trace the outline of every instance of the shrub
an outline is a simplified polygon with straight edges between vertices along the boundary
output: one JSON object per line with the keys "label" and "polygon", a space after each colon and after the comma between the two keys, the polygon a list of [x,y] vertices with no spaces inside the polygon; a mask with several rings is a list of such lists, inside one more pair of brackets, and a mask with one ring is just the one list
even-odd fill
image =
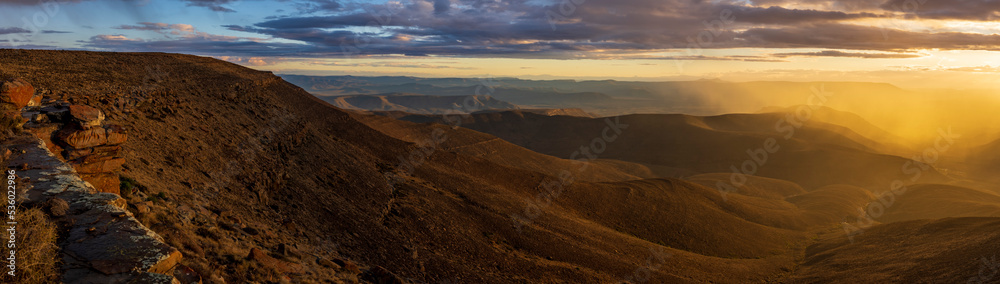
{"label": "shrub", "polygon": [[146,198],[146,201],[151,201],[155,203],[157,202],[164,201],[168,198],[164,192],[160,192],[155,194],[154,194]]}
{"label": "shrub", "polygon": [[20,212],[17,216],[18,221],[16,245],[17,249],[17,274],[14,278],[4,273],[1,279],[8,283],[11,279],[15,283],[31,284],[40,283],[55,283],[59,281],[59,261],[57,239],[57,225],[52,221],[39,209],[30,209]]}
{"label": "shrub", "polygon": [[138,182],[131,178],[123,176],[119,176],[120,186],[120,192],[121,196],[125,198],[129,198],[132,194],[139,190],[144,189]]}

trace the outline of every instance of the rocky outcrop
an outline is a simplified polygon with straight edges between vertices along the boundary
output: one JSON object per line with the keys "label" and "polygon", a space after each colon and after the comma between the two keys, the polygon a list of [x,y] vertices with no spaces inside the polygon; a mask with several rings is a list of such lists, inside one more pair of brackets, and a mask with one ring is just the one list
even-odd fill
{"label": "rocky outcrop", "polygon": [[22,126],[26,131],[5,141],[9,154],[6,167],[16,169],[17,201],[29,207],[40,206],[65,229],[58,242],[61,248],[63,269],[62,283],[200,283],[200,277],[188,268],[180,272],[176,271],[182,256],[177,249],[167,244],[162,237],[146,227],[127,210],[127,202],[118,195],[118,180],[116,172],[123,164],[120,144],[125,142],[125,133],[117,126],[103,125],[104,116],[99,110],[85,106],[57,103],[41,108],[37,107],[40,100],[34,93],[34,88],[22,79],[4,83],[0,97],[7,118],[29,118],[31,122]]}
{"label": "rocky outcrop", "polygon": [[75,168],[82,178],[91,184],[101,192],[120,194],[119,182],[117,173],[121,168],[124,162],[123,152],[119,145],[125,143],[127,139],[127,134],[122,128],[116,125],[104,125],[104,114],[98,109],[82,105],[71,105],[60,101],[34,111],[25,111],[25,116],[30,117],[34,124],[32,128],[37,135],[48,143],[53,143],[55,147],[50,146],[50,150],[61,154],[62,158]]}
{"label": "rocky outcrop", "polygon": [[68,233],[61,243],[65,273],[62,280],[67,283],[174,283],[173,270],[182,257],[178,250],[166,244],[161,237],[141,224],[126,208],[126,201],[115,194],[100,192],[81,178],[73,168],[49,152],[43,141],[31,135],[22,135],[7,142],[15,154],[7,164],[16,165],[20,188],[19,199],[26,204],[45,204],[50,214],[69,226]]}

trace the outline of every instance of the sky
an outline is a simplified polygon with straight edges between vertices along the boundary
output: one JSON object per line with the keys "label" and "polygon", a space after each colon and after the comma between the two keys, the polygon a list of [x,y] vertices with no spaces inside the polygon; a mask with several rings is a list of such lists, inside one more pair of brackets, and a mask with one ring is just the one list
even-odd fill
{"label": "sky", "polygon": [[209,56],[258,69],[287,74],[326,75],[398,75],[432,77],[517,77],[529,79],[610,79],[643,81],[712,78],[737,81],[774,80],[801,81],[873,81],[894,83],[903,87],[993,89],[1000,85],[1000,0],[794,0],[414,0],[392,1],[293,0],[0,0],[0,48],[15,48],[180,53]]}

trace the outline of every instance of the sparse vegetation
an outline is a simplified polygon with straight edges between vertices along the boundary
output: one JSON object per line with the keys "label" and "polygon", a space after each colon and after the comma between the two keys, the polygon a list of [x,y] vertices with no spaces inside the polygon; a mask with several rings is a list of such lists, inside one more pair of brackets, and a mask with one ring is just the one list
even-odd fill
{"label": "sparse vegetation", "polygon": [[129,177],[123,176],[119,176],[120,186],[120,192],[121,196],[127,199],[137,192],[143,191],[147,188],[140,184],[135,180]]}
{"label": "sparse vegetation", "polygon": [[147,200],[145,201],[151,201],[155,203],[164,202],[167,198],[167,197],[166,193],[162,192],[158,192],[158,193],[151,195],[145,199]]}
{"label": "sparse vegetation", "polygon": [[18,237],[16,242],[17,252],[17,275],[12,279],[4,273],[3,281],[8,284],[13,279],[13,283],[30,284],[56,283],[61,275],[58,268],[59,261],[57,240],[58,236],[56,223],[48,219],[45,213],[38,208],[21,211],[18,215]]}

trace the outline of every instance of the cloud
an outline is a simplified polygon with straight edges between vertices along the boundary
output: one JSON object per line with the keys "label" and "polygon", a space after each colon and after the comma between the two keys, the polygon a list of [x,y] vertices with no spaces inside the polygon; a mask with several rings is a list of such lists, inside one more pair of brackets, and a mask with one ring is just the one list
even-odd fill
{"label": "cloud", "polygon": [[[44,3],[37,0],[0,0],[0,5],[7,4],[12,5],[33,6],[41,4],[39,3]],[[86,0],[59,0],[60,3],[78,3],[84,1],[88,1]]]}
{"label": "cloud", "polygon": [[185,24],[173,24],[159,23],[145,22],[141,22],[136,25],[123,25],[116,27],[116,29],[148,31],[167,32],[179,33],[184,32],[193,32],[195,28],[191,25]]}
{"label": "cloud", "polygon": [[447,69],[470,70],[480,69],[479,68],[473,67],[442,65],[437,65],[421,63],[403,62],[382,62],[360,63],[343,63],[324,61],[312,61],[307,64],[314,65],[348,67],[378,67],[401,68],[435,69]]}
{"label": "cloud", "polygon": [[126,30],[152,31],[163,36],[153,39],[130,38],[120,34],[116,35],[97,35],[85,41],[80,42],[84,47],[105,50],[128,51],[152,51],[227,56],[239,53],[240,58],[244,57],[251,58],[263,56],[280,56],[293,50],[303,50],[305,46],[297,44],[288,44],[266,43],[267,39],[252,37],[243,37],[211,34],[200,31],[190,25],[184,24],[175,24],[142,22],[135,25],[124,25],[116,28]]}
{"label": "cloud", "polygon": [[771,54],[771,56],[782,58],[787,57],[850,57],[857,58],[880,59],[909,58],[918,58],[924,56],[919,54],[899,53],[875,53],[853,52],[847,52],[831,50],[823,50],[825,51],[809,52],[785,53],[779,53]]}
{"label": "cloud", "polygon": [[132,39],[127,37],[123,35],[98,35],[94,36],[89,39],[93,42],[115,43],[126,42],[142,42],[138,39]]}
{"label": "cloud", "polygon": [[[183,0],[181,1],[187,3],[187,6],[208,8],[213,11],[220,12],[236,12],[236,11],[221,5],[229,4],[240,0]],[[56,3],[60,4],[75,3],[79,3],[87,1],[100,1],[98,0],[0,0],[0,5],[8,4],[9,5],[30,6],[34,6],[47,3]],[[139,2],[147,2],[150,0],[122,0],[129,4],[130,1]]]}
{"label": "cloud", "polygon": [[188,6],[204,7],[216,12],[236,12],[235,10],[222,6],[223,5],[238,1],[236,0],[184,0]]}
{"label": "cloud", "polygon": [[776,48],[785,48],[814,47],[836,49],[903,51],[921,49],[965,50],[1000,50],[1000,34],[987,35],[970,33],[946,32],[938,33],[916,32],[865,26],[841,24],[816,24],[777,28],[754,28],[741,33],[741,37],[747,39],[742,45],[749,46]]}
{"label": "cloud", "polygon": [[31,33],[31,31],[26,29],[15,27],[3,27],[5,28],[0,28],[0,35],[14,34],[23,33]]}
{"label": "cloud", "polygon": [[987,73],[1000,73],[1000,66],[995,67],[987,65],[982,66],[963,67],[949,68],[945,70],[952,71],[970,72]]}
{"label": "cloud", "polygon": [[269,57],[251,57],[229,56],[212,56],[218,59],[227,61],[243,65],[256,66],[264,66],[273,65],[287,60],[283,58]]}
{"label": "cloud", "polygon": [[878,17],[878,15],[873,13],[849,13],[838,11],[824,11],[808,9],[789,9],[778,6],[772,6],[767,8],[751,7],[731,6],[725,8],[733,10],[736,17],[739,21],[749,23],[778,24],[788,24],[831,21],[839,21],[857,19]]}
{"label": "cloud", "polygon": [[260,41],[266,40],[262,38],[242,37],[215,35],[199,31],[194,26],[187,24],[171,24],[163,23],[141,22],[136,25],[122,25],[114,28],[116,29],[146,31],[152,31],[163,35],[168,38],[177,39],[177,38],[190,39],[201,39],[213,41],[237,41],[241,40]]}
{"label": "cloud", "polygon": [[887,0],[880,7],[886,10],[903,12],[909,15],[914,15],[921,18],[932,19],[955,19],[985,21],[994,21],[1000,19],[1000,1],[992,0],[959,0],[939,1],[917,0]]}
{"label": "cloud", "polygon": [[333,0],[311,0],[307,1],[297,2],[293,3],[299,14],[308,14],[322,12],[332,12],[340,10],[344,7],[339,1]]}
{"label": "cloud", "polygon": [[436,14],[442,14],[446,13],[450,10],[451,6],[451,4],[450,0],[433,0],[433,6],[435,15]]}

